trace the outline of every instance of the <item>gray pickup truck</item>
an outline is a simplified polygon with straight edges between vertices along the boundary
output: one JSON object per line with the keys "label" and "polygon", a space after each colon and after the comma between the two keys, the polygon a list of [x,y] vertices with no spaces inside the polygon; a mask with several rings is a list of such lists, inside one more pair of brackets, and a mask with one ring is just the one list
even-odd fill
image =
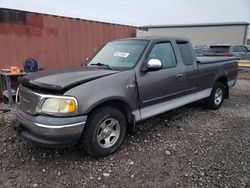
{"label": "gray pickup truck", "polygon": [[233,57],[202,57],[197,60],[189,40],[182,38],[172,38],[146,37],[117,40],[106,44],[81,67],[72,69],[44,71],[28,75],[20,79],[20,84],[16,100],[16,108],[17,117],[13,124],[14,128],[17,134],[35,143],[46,146],[67,146],[79,144],[91,155],[98,157],[109,155],[118,149],[129,131],[133,131],[136,122],[199,100],[204,99],[205,106],[214,110],[219,109],[225,98],[229,98],[229,88],[235,84],[237,75],[237,60]]}

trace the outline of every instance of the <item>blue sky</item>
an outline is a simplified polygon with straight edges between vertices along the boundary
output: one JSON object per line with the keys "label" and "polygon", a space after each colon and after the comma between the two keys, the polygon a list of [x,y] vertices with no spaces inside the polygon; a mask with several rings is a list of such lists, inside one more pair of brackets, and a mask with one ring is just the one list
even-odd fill
{"label": "blue sky", "polygon": [[136,0],[126,0],[122,1],[116,0],[93,0],[89,1],[83,0],[26,0],[0,0],[0,8],[9,8],[50,14],[78,18],[94,20],[115,23],[139,26],[148,25],[188,24],[197,23],[236,22],[243,21],[250,22],[250,0]]}

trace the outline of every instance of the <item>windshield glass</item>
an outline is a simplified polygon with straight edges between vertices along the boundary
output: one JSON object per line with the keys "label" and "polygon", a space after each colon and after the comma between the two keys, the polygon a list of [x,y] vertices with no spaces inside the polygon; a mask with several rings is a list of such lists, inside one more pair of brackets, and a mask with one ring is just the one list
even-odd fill
{"label": "windshield glass", "polygon": [[[119,41],[111,42],[107,44],[91,59],[89,61],[87,66],[99,66],[104,65],[108,66],[112,68],[131,68],[135,66],[148,42],[149,41],[141,40],[131,40],[127,41]],[[104,67],[105,69],[105,66],[101,66]]]}
{"label": "windshield glass", "polygon": [[210,46],[208,50],[207,49],[208,52],[217,53],[228,53],[229,51],[230,46]]}

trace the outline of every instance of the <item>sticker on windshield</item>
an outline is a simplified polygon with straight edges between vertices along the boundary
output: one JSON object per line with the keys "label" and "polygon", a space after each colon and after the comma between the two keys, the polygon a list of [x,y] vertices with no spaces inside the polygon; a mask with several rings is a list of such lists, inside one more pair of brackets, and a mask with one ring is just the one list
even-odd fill
{"label": "sticker on windshield", "polygon": [[113,56],[118,57],[120,57],[127,58],[130,54],[126,52],[116,52],[116,54],[115,52]]}

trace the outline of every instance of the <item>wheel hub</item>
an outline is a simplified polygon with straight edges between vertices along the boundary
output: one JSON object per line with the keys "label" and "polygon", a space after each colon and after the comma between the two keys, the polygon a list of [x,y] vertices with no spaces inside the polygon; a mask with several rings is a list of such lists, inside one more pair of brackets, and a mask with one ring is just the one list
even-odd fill
{"label": "wheel hub", "polygon": [[112,129],[108,127],[107,127],[103,130],[102,135],[102,137],[105,138],[110,137],[111,133],[112,133]]}
{"label": "wheel hub", "polygon": [[215,96],[214,101],[216,105],[218,105],[222,102],[223,96],[223,92],[221,88],[218,88],[215,93]]}
{"label": "wheel hub", "polygon": [[112,118],[107,118],[109,119],[105,119],[100,125],[97,132],[96,138],[99,146],[103,148],[107,148],[111,147],[116,143],[120,136],[120,125],[118,121],[116,119]]}

